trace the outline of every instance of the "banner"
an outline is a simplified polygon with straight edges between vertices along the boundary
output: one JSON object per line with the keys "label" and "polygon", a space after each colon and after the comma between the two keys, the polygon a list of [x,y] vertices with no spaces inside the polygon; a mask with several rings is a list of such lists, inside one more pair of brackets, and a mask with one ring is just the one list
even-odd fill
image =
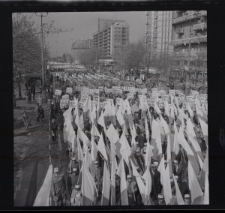
{"label": "banner", "polygon": [[161,98],[164,102],[165,101],[169,102],[169,97],[170,99],[169,95],[162,95]]}
{"label": "banner", "polygon": [[158,91],[158,88],[152,88],[152,92],[155,91],[159,92]]}
{"label": "banner", "polygon": [[146,94],[147,92],[147,88],[145,88],[141,90],[142,95],[143,94]]}
{"label": "banner", "polygon": [[165,90],[161,90],[158,92],[160,96],[166,95],[166,91]]}
{"label": "banner", "polygon": [[132,93],[128,93],[127,95],[127,99],[132,99],[133,98],[133,94]]}
{"label": "banner", "polygon": [[169,90],[169,94],[173,95],[174,97],[175,95],[175,90]]}
{"label": "banner", "polygon": [[62,92],[61,90],[56,89],[55,91],[55,95],[60,96],[61,96]]}
{"label": "banner", "polygon": [[70,100],[69,102],[69,106],[73,108],[75,108],[76,107],[75,102],[75,101]]}
{"label": "banner", "polygon": [[122,104],[123,100],[122,98],[116,98],[116,105],[120,106]]}
{"label": "banner", "polygon": [[62,100],[69,100],[69,95],[63,95],[62,98]]}
{"label": "banner", "polygon": [[66,93],[71,94],[72,94],[73,90],[71,87],[67,87],[66,89]]}
{"label": "banner", "polygon": [[68,107],[69,105],[69,100],[66,100],[60,99],[60,108]]}

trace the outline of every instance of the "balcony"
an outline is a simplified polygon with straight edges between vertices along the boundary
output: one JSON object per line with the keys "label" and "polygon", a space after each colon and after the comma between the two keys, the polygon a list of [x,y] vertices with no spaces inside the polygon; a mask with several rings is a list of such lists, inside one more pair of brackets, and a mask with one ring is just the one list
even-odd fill
{"label": "balcony", "polygon": [[207,42],[207,36],[198,36],[200,37],[196,37],[181,39],[173,40],[172,43],[172,45],[176,46],[188,44],[190,39],[191,44],[192,43],[196,43]]}
{"label": "balcony", "polygon": [[207,29],[207,24],[205,23],[201,23],[199,24],[193,25],[193,30],[202,30]]}
{"label": "balcony", "polygon": [[184,29],[183,28],[179,28],[175,30],[177,34],[183,34],[184,33]]}
{"label": "balcony", "polygon": [[207,16],[207,11],[203,10],[202,10],[200,12],[199,10],[199,15],[202,16]]}
{"label": "balcony", "polygon": [[192,11],[194,12],[190,11],[192,12],[188,12],[184,13],[187,14],[177,18],[174,18],[172,22],[174,23],[172,24],[175,24],[185,22],[189,20],[191,20],[195,18],[207,15],[207,11]]}

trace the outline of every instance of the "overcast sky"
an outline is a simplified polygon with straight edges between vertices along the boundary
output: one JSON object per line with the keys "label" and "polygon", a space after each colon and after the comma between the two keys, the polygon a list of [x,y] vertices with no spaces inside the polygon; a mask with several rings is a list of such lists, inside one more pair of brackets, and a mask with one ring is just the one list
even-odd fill
{"label": "overcast sky", "polygon": [[[93,33],[97,32],[98,26],[98,18],[108,19],[112,19],[125,20],[130,26],[130,42],[135,42],[144,37],[145,29],[146,16],[144,11],[139,12],[90,12],[56,13],[49,13],[47,17],[43,18],[43,23],[50,23],[53,19],[55,22],[55,27],[64,30],[73,28],[73,31],[71,32],[56,34],[50,34],[45,41],[49,42],[50,49],[53,56],[55,56],[56,52],[56,43],[57,45],[57,55],[60,56],[64,53],[71,53],[71,49],[72,39],[74,41],[80,39],[93,39]],[[34,15],[32,19],[38,24],[40,24],[41,18]],[[57,43],[54,41],[58,41]]]}

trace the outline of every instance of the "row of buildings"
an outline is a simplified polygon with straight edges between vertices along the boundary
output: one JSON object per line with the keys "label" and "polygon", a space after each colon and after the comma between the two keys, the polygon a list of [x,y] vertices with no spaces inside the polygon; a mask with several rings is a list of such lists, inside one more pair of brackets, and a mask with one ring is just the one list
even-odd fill
{"label": "row of buildings", "polygon": [[[188,66],[187,59],[190,58],[189,63],[190,69],[192,66],[196,68],[196,63],[200,63],[200,67],[206,69],[207,59],[207,12],[199,10],[200,11],[150,11],[146,12],[146,18],[145,43],[146,51],[150,58],[156,56],[166,56],[171,58],[177,66]],[[122,56],[123,51],[129,43],[130,28],[125,20],[112,20],[98,19],[98,28],[97,32],[93,34],[93,38],[86,40],[78,40],[73,43],[72,50],[75,60],[78,60],[78,55],[82,52],[93,47],[96,49],[96,60],[106,63],[117,62]]]}

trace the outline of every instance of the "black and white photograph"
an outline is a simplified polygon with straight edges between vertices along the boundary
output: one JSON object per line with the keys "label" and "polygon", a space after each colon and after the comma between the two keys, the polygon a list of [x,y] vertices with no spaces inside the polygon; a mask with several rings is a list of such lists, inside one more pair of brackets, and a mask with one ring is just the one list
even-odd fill
{"label": "black and white photograph", "polygon": [[14,132],[13,140],[14,152],[14,207],[64,206],[68,207],[79,206],[117,206],[186,205],[210,205],[209,194],[208,97],[207,64],[207,10],[158,11],[82,12],[12,12],[13,80],[13,100]]}

